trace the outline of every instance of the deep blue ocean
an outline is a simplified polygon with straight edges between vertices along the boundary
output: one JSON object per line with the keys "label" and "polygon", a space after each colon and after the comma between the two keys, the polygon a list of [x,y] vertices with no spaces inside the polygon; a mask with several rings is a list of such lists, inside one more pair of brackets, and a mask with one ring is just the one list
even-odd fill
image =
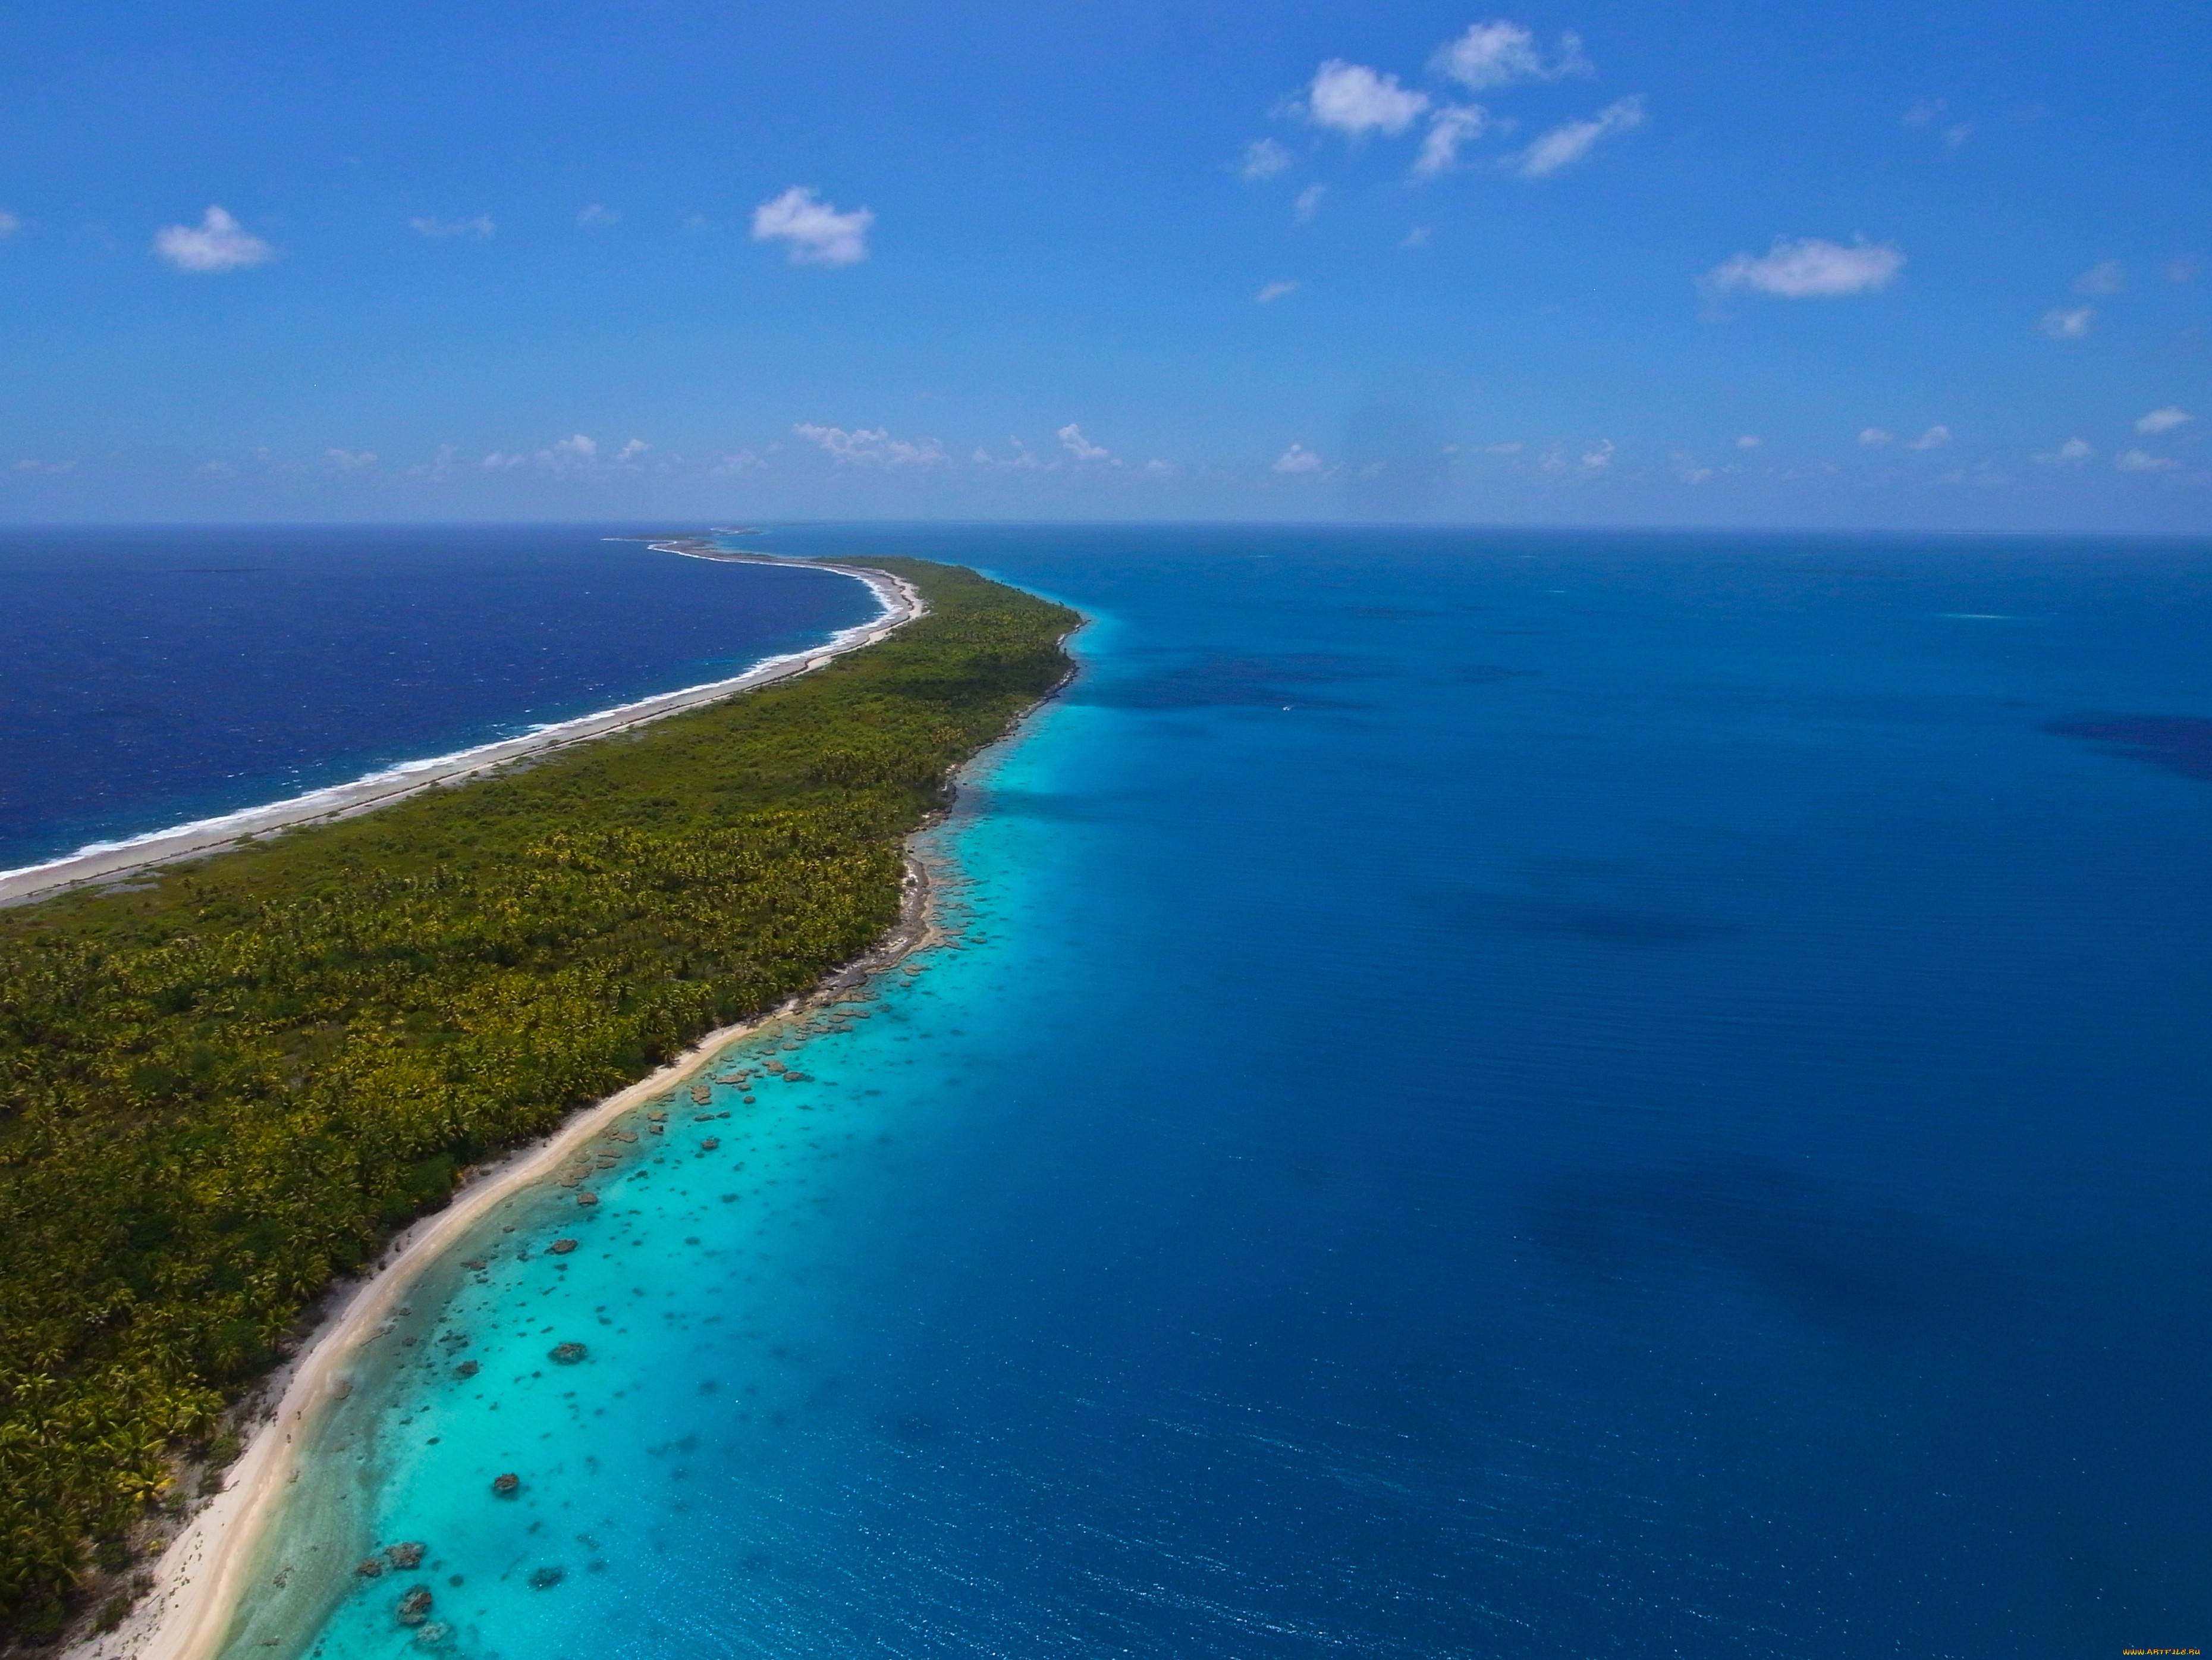
{"label": "deep blue ocean", "polygon": [[762,658],[799,649],[874,614],[875,605],[848,578],[708,562],[653,552],[610,527],[0,530],[0,869],[345,782],[397,763],[441,755],[650,695],[732,676]]}
{"label": "deep blue ocean", "polygon": [[[809,1081],[723,1085],[616,1152],[589,1212],[557,1188],[514,1201],[421,1286],[327,1428],[232,1654],[548,1660],[830,1657],[1308,1660],[1308,1657],[2096,1657],[2212,1640],[2212,542],[1298,529],[814,527],[761,540],[782,552],[914,554],[970,562],[1085,610],[1082,679],[978,771],[935,848],[954,870],[954,939],[835,1020],[748,1042],[710,1075],[794,1064]],[[411,1538],[429,1550],[415,1574],[354,1575],[369,1546]],[[397,1624],[399,1594],[433,1591],[428,1624]],[[344,603],[385,614],[370,575]]]}

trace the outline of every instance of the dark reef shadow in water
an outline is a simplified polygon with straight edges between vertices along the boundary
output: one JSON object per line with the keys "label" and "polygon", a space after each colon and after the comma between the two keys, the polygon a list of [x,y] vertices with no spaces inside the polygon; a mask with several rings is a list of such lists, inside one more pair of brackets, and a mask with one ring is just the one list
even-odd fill
{"label": "dark reef shadow in water", "polygon": [[1262,655],[1214,654],[1153,672],[1082,682],[1068,695],[1071,702],[1132,709],[1166,710],[1219,707],[1253,707],[1292,703],[1356,708],[1358,704],[1315,696],[1304,688],[1387,677],[1396,671],[1366,659],[1332,653],[1294,653]]}
{"label": "dark reef shadow in water", "polygon": [[1691,945],[1735,938],[1746,932],[1741,925],[1731,920],[1644,898],[1472,893],[1460,891],[1421,893],[1419,903],[1441,921],[1471,931],[1513,933],[1632,947]]}
{"label": "dark reef shadow in water", "polygon": [[1110,816],[1103,809],[1101,797],[981,785],[963,788],[953,816],[959,818],[996,817],[1067,823],[1097,822]]}
{"label": "dark reef shadow in water", "polygon": [[2196,779],[2212,781],[2212,719],[2181,716],[2100,714],[2048,723],[2041,729],[2048,733],[2090,740],[2106,745],[2110,752],[2144,762]]}
{"label": "dark reef shadow in water", "polygon": [[1438,679],[1449,684],[1468,685],[1492,684],[1539,675],[1542,671],[1487,663],[1463,663],[1448,666],[1438,675]]}
{"label": "dark reef shadow in water", "polygon": [[1588,1168],[1561,1172],[1535,1185],[1524,1207],[1534,1233],[1559,1262],[1592,1279],[1623,1283],[1647,1281],[1699,1256],[1730,1263],[1808,1314],[1842,1323],[1918,1326],[1956,1322],[1985,1303],[1991,1292],[1989,1271],[1927,1217],[1870,1201],[1799,1171],[1757,1157],[1711,1155],[1638,1170]]}

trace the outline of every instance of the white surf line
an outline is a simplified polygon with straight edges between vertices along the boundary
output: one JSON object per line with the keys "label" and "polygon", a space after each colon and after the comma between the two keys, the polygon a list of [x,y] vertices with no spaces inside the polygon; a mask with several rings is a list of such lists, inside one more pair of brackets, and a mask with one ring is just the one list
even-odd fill
{"label": "white surf line", "polygon": [[878,617],[841,631],[818,648],[766,660],[738,676],[668,692],[559,723],[517,737],[396,766],[339,786],[112,842],[93,844],[65,858],[0,872],[0,907],[25,903],[88,884],[116,880],[173,860],[214,853],[246,838],[297,825],[349,818],[433,787],[460,782],[523,758],[623,731],[818,668],[848,652],[876,643],[927,610],[918,591],[902,579],[864,567],[706,552],[671,542],[650,544],[659,550],[725,562],[787,565],[831,571],[864,582],[884,608]]}

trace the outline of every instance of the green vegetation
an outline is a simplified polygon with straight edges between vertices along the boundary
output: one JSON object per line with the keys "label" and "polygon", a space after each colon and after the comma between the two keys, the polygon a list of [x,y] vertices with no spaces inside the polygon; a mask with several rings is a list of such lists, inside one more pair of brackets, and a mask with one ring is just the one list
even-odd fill
{"label": "green vegetation", "polygon": [[924,590],[933,611],[886,641],[792,683],[556,755],[532,766],[173,871],[152,887],[0,911],[0,1630],[33,1639],[57,1632],[89,1564],[123,1567],[122,1535],[162,1496],[178,1448],[211,1433],[226,1399],[269,1365],[276,1343],[331,1277],[368,1262],[397,1224],[446,1200],[461,1168],[615,1091],[716,1027],[769,1009],[864,952],[898,915],[903,837],[944,800],[948,776],[1063,678],[1074,613],[961,570],[906,561],[880,562]]}

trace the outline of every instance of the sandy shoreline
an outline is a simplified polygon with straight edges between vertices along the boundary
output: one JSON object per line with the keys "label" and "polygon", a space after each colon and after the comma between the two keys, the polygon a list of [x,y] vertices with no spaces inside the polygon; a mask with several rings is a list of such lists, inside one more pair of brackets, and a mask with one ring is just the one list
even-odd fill
{"label": "sandy shoreline", "polygon": [[362,1344],[380,1334],[397,1305],[425,1272],[500,1203],[532,1185],[554,1180],[579,1146],[707,1068],[729,1046],[843,994],[928,942],[931,882],[927,861],[909,853],[899,921],[876,946],[811,990],[767,1015],[712,1031],[673,1061],[579,1113],[550,1135],[471,1174],[446,1207],[397,1234],[368,1279],[336,1289],[324,1318],[296,1358],[270,1381],[277,1402],[254,1412],[245,1450],[228,1471],[226,1487],[196,1515],[153,1566],[153,1586],[118,1629],[70,1645],[58,1660],[216,1660],[233,1627],[281,1496],[303,1471],[301,1458],[319,1411],[345,1396],[339,1386]]}
{"label": "sandy shoreline", "polygon": [[173,861],[216,854],[244,840],[296,825],[350,818],[430,788],[465,781],[517,761],[627,730],[807,672],[847,653],[876,642],[927,610],[917,591],[888,572],[832,562],[787,561],[766,555],[728,553],[699,538],[653,540],[653,550],[725,562],[796,564],[849,576],[867,585],[884,609],[876,618],[842,631],[818,648],[764,660],[739,676],[641,699],[518,737],[396,767],[343,785],[82,851],[62,859],[0,873],[0,907],[27,903],[74,888],[116,881]]}

